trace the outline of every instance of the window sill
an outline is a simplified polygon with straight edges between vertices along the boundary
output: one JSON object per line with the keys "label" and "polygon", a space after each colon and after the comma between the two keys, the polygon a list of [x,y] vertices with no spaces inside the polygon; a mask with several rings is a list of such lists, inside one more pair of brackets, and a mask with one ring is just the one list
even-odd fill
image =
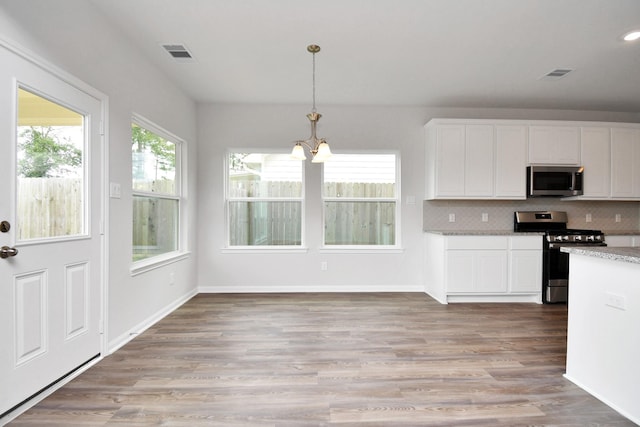
{"label": "window sill", "polygon": [[190,258],[190,252],[171,252],[171,253],[160,255],[144,260],[139,261],[134,263],[131,268],[130,271],[131,276],[135,276],[185,259]]}
{"label": "window sill", "polygon": [[222,248],[220,253],[227,254],[235,254],[239,253],[254,254],[275,254],[298,253],[307,253],[309,248],[303,247],[236,247],[232,248],[228,248]]}
{"label": "window sill", "polygon": [[319,253],[329,254],[333,253],[334,254],[399,254],[404,253],[404,248],[398,247],[364,247],[366,246],[358,247],[350,247],[328,246],[319,249]]}

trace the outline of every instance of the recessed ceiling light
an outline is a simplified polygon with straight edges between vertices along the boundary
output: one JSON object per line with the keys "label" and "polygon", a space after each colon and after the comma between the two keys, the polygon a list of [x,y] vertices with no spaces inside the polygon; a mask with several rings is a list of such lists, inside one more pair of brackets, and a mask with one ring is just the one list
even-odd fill
{"label": "recessed ceiling light", "polygon": [[628,41],[634,41],[638,39],[640,39],[640,30],[635,30],[633,31],[628,33],[623,36],[623,40]]}

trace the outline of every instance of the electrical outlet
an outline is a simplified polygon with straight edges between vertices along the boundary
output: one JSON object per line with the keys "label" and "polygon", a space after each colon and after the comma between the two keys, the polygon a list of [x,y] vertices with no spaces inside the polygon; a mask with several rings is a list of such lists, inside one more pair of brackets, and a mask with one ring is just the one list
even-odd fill
{"label": "electrical outlet", "polygon": [[322,271],[327,271],[328,269],[328,265],[327,261],[322,261],[320,265],[321,272]]}
{"label": "electrical outlet", "polygon": [[172,286],[175,284],[175,274],[174,272],[170,272],[169,277],[169,285]]}
{"label": "electrical outlet", "polygon": [[481,218],[482,218],[482,222],[488,222],[489,218],[488,213],[482,213]]}
{"label": "electrical outlet", "polygon": [[586,216],[586,222],[588,223],[592,222],[592,215],[591,213],[587,213]]}
{"label": "electrical outlet", "polygon": [[621,222],[621,214],[616,214],[615,217],[615,222],[617,223]]}
{"label": "electrical outlet", "polygon": [[605,296],[605,303],[608,307],[609,306],[623,310],[626,310],[626,297],[623,296],[610,293],[606,293]]}
{"label": "electrical outlet", "polygon": [[456,221],[455,214],[456,213],[450,213],[449,216],[449,222],[453,222],[452,223]]}

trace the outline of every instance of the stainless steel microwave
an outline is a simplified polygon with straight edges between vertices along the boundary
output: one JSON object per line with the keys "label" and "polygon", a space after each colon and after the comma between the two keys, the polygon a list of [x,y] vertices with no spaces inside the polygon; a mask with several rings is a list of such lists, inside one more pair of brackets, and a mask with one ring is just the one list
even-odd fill
{"label": "stainless steel microwave", "polygon": [[576,166],[563,166],[535,165],[527,167],[527,197],[560,197],[577,196],[583,194],[583,174],[584,168]]}

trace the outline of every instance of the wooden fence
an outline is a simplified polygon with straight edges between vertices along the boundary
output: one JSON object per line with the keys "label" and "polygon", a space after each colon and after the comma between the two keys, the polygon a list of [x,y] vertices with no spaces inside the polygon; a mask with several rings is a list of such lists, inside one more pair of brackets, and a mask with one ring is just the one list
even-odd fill
{"label": "wooden fence", "polygon": [[[60,178],[19,178],[18,183],[19,188],[18,211],[18,239],[28,239],[75,235],[82,233],[84,216],[82,180],[78,179]],[[302,215],[301,201],[243,201],[231,201],[229,208],[231,223],[239,225],[230,229],[230,245],[297,245],[301,243]],[[395,203],[375,200],[368,201],[326,201],[325,206],[325,243],[338,245],[349,244],[376,245],[395,244]],[[154,200],[143,197],[135,197],[133,209],[133,239],[134,251],[141,259],[158,251],[173,250],[176,244],[177,216],[177,202],[170,200]],[[242,183],[232,183],[231,197],[301,197],[301,182],[277,181],[242,181]],[[325,189],[326,196],[350,198],[366,197],[391,198],[394,193],[394,184],[356,183],[328,183]],[[153,191],[163,191],[155,184]]]}
{"label": "wooden fence", "polygon": [[[230,223],[238,226],[230,228],[230,242],[231,246],[258,245],[297,245],[301,243],[302,207],[299,201],[243,201],[231,201],[229,207]],[[381,201],[373,199],[365,201],[325,201],[325,243],[332,245],[391,245],[395,243],[395,202]],[[245,180],[235,182],[230,182],[230,197],[301,197],[301,182],[273,181],[266,182]],[[367,183],[326,183],[325,192],[326,197],[347,198],[393,198],[395,190],[394,184]]]}
{"label": "wooden fence", "polygon": [[[177,250],[178,240],[178,201],[170,198],[140,196],[133,196],[133,233],[132,240],[134,261],[147,258],[152,256]],[[174,180],[134,180],[133,186],[136,191],[140,191],[159,194],[172,195],[176,192]]]}
{"label": "wooden fence", "polygon": [[84,193],[81,179],[65,178],[17,178],[18,193],[17,208],[18,228],[17,235],[20,240],[77,235],[82,233],[84,228],[84,210],[83,203]]}

